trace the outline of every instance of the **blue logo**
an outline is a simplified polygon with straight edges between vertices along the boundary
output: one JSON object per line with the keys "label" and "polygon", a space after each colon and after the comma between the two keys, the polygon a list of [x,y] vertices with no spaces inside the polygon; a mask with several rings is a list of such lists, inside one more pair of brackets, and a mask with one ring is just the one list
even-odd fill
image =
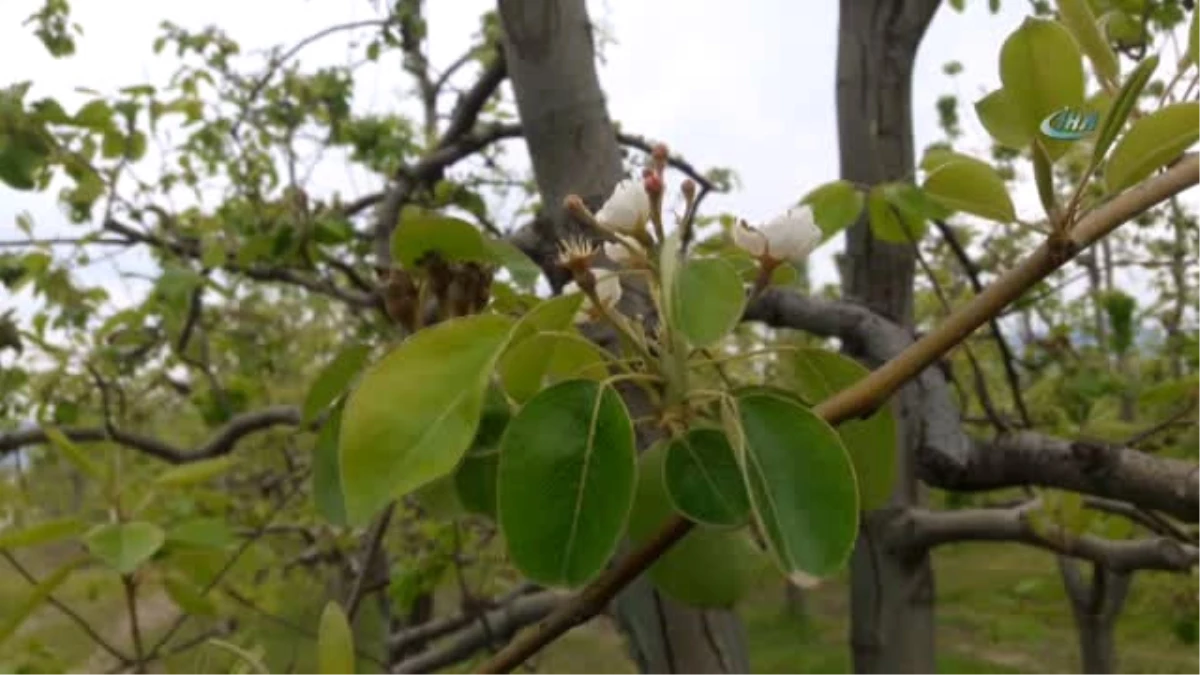
{"label": "blue logo", "polygon": [[1057,140],[1078,140],[1095,131],[1098,125],[1099,114],[1095,112],[1086,113],[1068,108],[1063,108],[1048,116],[1041,123],[1040,130],[1043,135]]}

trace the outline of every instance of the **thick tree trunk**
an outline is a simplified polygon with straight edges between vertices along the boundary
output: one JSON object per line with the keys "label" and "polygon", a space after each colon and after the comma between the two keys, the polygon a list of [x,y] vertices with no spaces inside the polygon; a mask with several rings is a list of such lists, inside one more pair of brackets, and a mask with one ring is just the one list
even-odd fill
{"label": "thick tree trunk", "polygon": [[1116,672],[1115,627],[1132,581],[1132,574],[1115,572],[1105,567],[1094,565],[1090,584],[1085,583],[1077,561],[1059,555],[1059,565],[1076,626],[1079,641],[1082,672],[1089,674],[1104,674]]}
{"label": "thick tree trunk", "polygon": [[[869,185],[909,178],[914,170],[911,103],[911,79],[918,45],[938,5],[938,0],[842,0],[840,6],[837,93],[841,178]],[[850,639],[855,672],[934,672],[933,577],[928,554],[901,555],[882,545],[883,535],[899,509],[920,502],[920,489],[916,478],[914,452],[921,442],[915,392],[912,384],[898,394],[897,480],[891,508],[865,514],[852,562]],[[902,325],[913,325],[914,258],[909,246],[883,243],[872,237],[865,215],[849,230],[842,288],[847,297]]]}
{"label": "thick tree trunk", "polygon": [[[623,166],[596,72],[592,34],[584,0],[499,0],[499,12],[506,37],[505,50],[510,77],[544,208],[534,247],[535,258],[545,264],[558,240],[569,234],[583,234],[566,216],[562,204],[567,194],[578,194],[591,204],[605,199],[622,176]],[[744,672],[749,670],[740,622],[732,612],[700,611],[679,605],[658,593],[644,578],[627,588],[615,602],[616,618],[629,639],[631,653],[644,673],[688,672],[703,673]],[[555,288],[563,280],[547,269]]]}

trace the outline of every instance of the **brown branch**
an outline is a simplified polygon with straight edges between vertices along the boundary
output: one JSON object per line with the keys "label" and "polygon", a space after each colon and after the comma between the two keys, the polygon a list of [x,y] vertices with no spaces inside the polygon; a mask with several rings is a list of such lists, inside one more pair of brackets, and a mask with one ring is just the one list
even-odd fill
{"label": "brown branch", "polygon": [[[917,376],[958,342],[964,339],[1031,286],[1067,262],[1071,256],[1141,212],[1200,181],[1200,165],[1195,154],[1189,154],[1166,171],[1123,193],[1089,213],[1077,222],[1068,241],[1067,255],[1061,255],[1061,244],[1052,249],[1044,243],[1023,263],[1006,274],[902,353],[853,385],[815,407],[813,411],[833,426],[852,418],[869,415],[909,380]],[[615,595],[690,531],[692,523],[677,515],[669,520],[650,541],[601,575],[532,630],[519,637],[481,667],[481,673],[509,672],[568,630],[600,612]]]}
{"label": "brown branch", "polygon": [[[300,410],[294,406],[273,406],[235,417],[217,431],[204,443],[190,450],[177,447],[159,439],[131,432],[127,432],[114,427],[108,431],[102,428],[78,428],[64,427],[59,429],[70,439],[77,442],[97,442],[110,440],[173,464],[181,464],[217,457],[230,453],[248,435],[277,426],[298,426],[301,422]],[[27,445],[44,444],[49,441],[42,427],[31,427],[19,431],[0,433],[0,457]]]}
{"label": "brown branch", "polygon": [[380,550],[385,535],[395,509],[395,503],[393,500],[377,518],[367,536],[367,542],[360,562],[360,566],[349,595],[345,604],[348,620],[353,621],[355,616],[366,593],[366,580],[372,567],[373,560]]}
{"label": "brown branch", "polygon": [[407,659],[392,668],[392,673],[423,673],[434,672],[468,658],[479,651],[495,643],[510,640],[520,630],[538,621],[563,604],[565,597],[558,593],[548,591],[519,597],[507,605],[483,613],[486,623],[482,623],[477,619],[469,623],[467,628],[447,638],[447,642],[443,645]]}

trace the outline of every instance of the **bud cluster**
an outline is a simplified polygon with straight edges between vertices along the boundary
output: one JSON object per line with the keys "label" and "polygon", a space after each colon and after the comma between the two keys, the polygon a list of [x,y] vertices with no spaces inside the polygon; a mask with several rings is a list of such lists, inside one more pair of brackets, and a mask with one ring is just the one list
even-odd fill
{"label": "bud cluster", "polygon": [[415,332],[425,325],[432,314],[431,324],[452,318],[476,314],[483,310],[489,302],[494,268],[474,262],[449,262],[432,250],[421,258],[413,271],[395,267],[383,274],[382,296],[388,316],[408,332]]}

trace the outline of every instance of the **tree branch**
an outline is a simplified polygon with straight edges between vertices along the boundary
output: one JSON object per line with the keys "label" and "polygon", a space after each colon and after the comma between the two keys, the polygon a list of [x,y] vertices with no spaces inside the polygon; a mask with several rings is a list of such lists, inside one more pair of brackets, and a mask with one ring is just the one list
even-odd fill
{"label": "tree branch", "polygon": [[[183,449],[155,438],[114,428],[109,432],[102,428],[80,428],[63,427],[59,430],[74,442],[97,442],[109,440],[173,464],[182,464],[220,456],[230,453],[248,435],[277,426],[298,426],[301,422],[300,410],[294,406],[273,406],[237,416],[216,432],[204,443],[192,449]],[[42,427],[33,427],[0,434],[0,457],[27,445],[44,444],[49,441]]]}
{"label": "tree branch", "polygon": [[1040,506],[1037,499],[1015,507],[1000,509],[976,509],[941,511],[912,508],[897,518],[889,531],[889,543],[893,546],[918,550],[946,544],[970,541],[1017,542],[1028,544],[1048,551],[1090,561],[1118,572],[1146,569],[1172,571],[1186,571],[1197,563],[1198,552],[1196,547],[1165,537],[1126,541],[1105,539],[1089,535],[1074,535],[1054,525],[1049,532],[1039,532],[1030,522],[1029,515]]}

